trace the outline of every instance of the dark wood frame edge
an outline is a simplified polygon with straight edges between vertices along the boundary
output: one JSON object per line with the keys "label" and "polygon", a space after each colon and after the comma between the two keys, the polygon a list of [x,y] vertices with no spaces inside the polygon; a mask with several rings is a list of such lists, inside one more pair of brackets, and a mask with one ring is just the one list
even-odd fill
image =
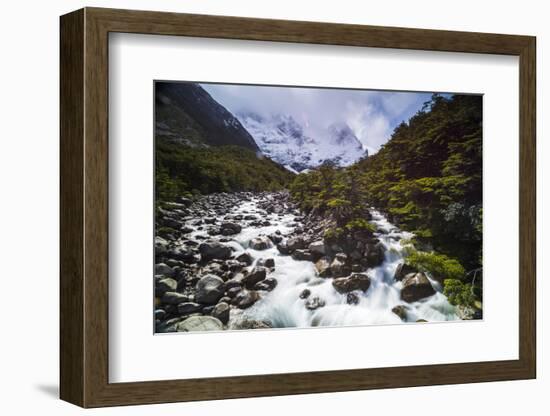
{"label": "dark wood frame edge", "polygon": [[[534,37],[524,36],[290,21],[93,8],[85,8],[62,16],[60,20],[60,145],[60,189],[60,395],[62,399],[83,407],[91,407],[311,393],[524,379],[536,378],[536,278],[535,274],[536,222],[536,167],[535,163],[536,95],[536,41]],[[127,383],[108,383],[108,68],[108,32],[118,32],[376,47],[513,55],[520,59],[520,277],[519,360],[282,374]]]}

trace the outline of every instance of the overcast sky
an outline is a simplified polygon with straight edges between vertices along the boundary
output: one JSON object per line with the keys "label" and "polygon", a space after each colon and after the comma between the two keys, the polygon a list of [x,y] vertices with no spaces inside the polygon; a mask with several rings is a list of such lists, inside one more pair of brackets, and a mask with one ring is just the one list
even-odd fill
{"label": "overcast sky", "polygon": [[346,122],[371,154],[389,139],[395,127],[415,114],[430,97],[432,93],[396,92],[336,89],[308,88],[214,84],[199,84],[204,88],[221,104],[234,114],[243,111],[253,111],[265,117],[276,114],[290,114],[305,128],[307,135],[315,136],[317,132],[325,130],[331,124],[337,122]]}

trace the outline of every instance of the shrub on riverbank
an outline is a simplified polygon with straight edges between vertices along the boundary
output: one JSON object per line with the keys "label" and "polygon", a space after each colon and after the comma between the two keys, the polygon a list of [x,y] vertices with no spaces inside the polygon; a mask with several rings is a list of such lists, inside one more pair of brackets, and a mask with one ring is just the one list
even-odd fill
{"label": "shrub on riverbank", "polygon": [[476,297],[473,292],[471,284],[467,283],[463,283],[462,281],[455,279],[448,279],[444,281],[444,293],[447,297],[450,303],[456,306],[460,305],[469,307],[473,307],[475,305]]}
{"label": "shrub on riverbank", "polygon": [[405,263],[421,271],[429,272],[431,276],[440,281],[447,279],[459,280],[464,278],[465,274],[465,269],[458,261],[445,255],[432,252],[431,253],[413,250],[409,253]]}

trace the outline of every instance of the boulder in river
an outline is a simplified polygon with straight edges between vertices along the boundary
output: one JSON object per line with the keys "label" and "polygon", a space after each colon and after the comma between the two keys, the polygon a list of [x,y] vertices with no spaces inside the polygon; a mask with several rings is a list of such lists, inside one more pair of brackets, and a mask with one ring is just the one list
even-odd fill
{"label": "boulder in river", "polygon": [[251,306],[260,299],[258,292],[251,290],[243,289],[233,298],[232,303],[235,307],[236,306],[241,309],[245,309]]}
{"label": "boulder in river", "polygon": [[308,250],[302,249],[298,249],[293,251],[291,256],[294,260],[303,261],[312,261],[313,257],[312,253]]}
{"label": "boulder in river", "polygon": [[325,244],[323,240],[320,240],[313,242],[308,246],[308,250],[312,253],[320,255],[325,255],[326,253]]}
{"label": "boulder in river", "polygon": [[327,277],[331,276],[330,259],[327,257],[323,257],[315,263],[315,267],[317,272],[320,277]]}
{"label": "boulder in river", "polygon": [[161,255],[166,253],[168,249],[169,245],[168,241],[160,236],[156,236],[154,242],[155,240],[155,254],[157,255]]}
{"label": "boulder in river", "polygon": [[157,281],[156,280],[155,287],[155,292],[157,296],[162,296],[164,293],[169,292],[175,292],[177,288],[178,284],[179,283],[175,280],[171,278],[164,278]]}
{"label": "boulder in river", "polygon": [[177,304],[189,301],[189,297],[185,295],[175,292],[165,292],[161,298],[160,302],[163,304],[173,305],[177,305]]}
{"label": "boulder in river", "polygon": [[262,266],[256,266],[246,275],[242,278],[242,282],[248,289],[252,289],[255,284],[265,279],[267,274],[267,269]]}
{"label": "boulder in river", "polygon": [[310,310],[314,310],[325,306],[325,301],[316,296],[315,296],[308,299],[305,304],[306,309]]}
{"label": "boulder in river", "polygon": [[177,305],[178,314],[181,315],[187,315],[195,313],[200,312],[203,306],[199,304],[194,302],[184,302]]}
{"label": "boulder in river", "polygon": [[349,275],[351,271],[351,268],[347,265],[345,261],[342,257],[343,256],[338,256],[334,259],[330,265],[331,275],[334,277],[340,277]]}
{"label": "boulder in river", "polygon": [[355,290],[361,290],[365,292],[369,289],[371,282],[369,277],[365,274],[355,273],[348,277],[343,277],[334,279],[332,283],[336,291],[343,294],[348,293]]}
{"label": "boulder in river", "polygon": [[242,228],[239,224],[231,222],[223,222],[220,227],[221,234],[226,236],[228,235],[232,235],[237,234],[241,232]]}
{"label": "boulder in river", "polygon": [[272,328],[272,326],[269,322],[258,320],[250,320],[246,319],[236,323],[233,328],[234,329],[240,329],[238,330],[245,329],[267,329]]}
{"label": "boulder in river", "polygon": [[278,281],[274,278],[270,277],[271,278],[266,278],[266,279],[255,284],[253,289],[256,290],[272,291],[277,285]]}
{"label": "boulder in river", "polygon": [[263,250],[267,249],[271,247],[271,241],[268,237],[264,236],[259,236],[255,238],[254,238],[249,242],[249,246],[251,249],[258,250]]}
{"label": "boulder in river", "polygon": [[237,255],[236,260],[242,263],[246,263],[246,265],[251,265],[253,261],[252,257],[249,253],[245,251],[238,256]]}
{"label": "boulder in river", "polygon": [[230,314],[230,305],[224,302],[219,302],[221,303],[216,304],[213,309],[210,315],[220,320],[223,324],[227,324],[229,320]]}
{"label": "boulder in river", "polygon": [[300,249],[304,249],[308,246],[307,245],[305,241],[302,237],[295,237],[287,240],[287,244],[286,244],[288,248],[291,253],[296,250]]}
{"label": "boulder in river", "polygon": [[375,244],[368,243],[365,250],[364,255],[366,262],[367,267],[376,267],[382,264],[384,260],[386,248],[379,242]]}
{"label": "boulder in river", "polygon": [[223,325],[221,321],[215,317],[209,316],[192,316],[180,322],[176,326],[176,330],[179,332],[206,331],[218,331],[223,329]]}
{"label": "boulder in river", "polygon": [[257,265],[269,268],[274,268],[275,266],[275,262],[273,258],[271,258],[263,259],[263,258],[258,260]]}
{"label": "boulder in river", "polygon": [[283,239],[281,235],[273,233],[268,236],[273,243],[276,244],[280,243],[282,240]]}
{"label": "boulder in river", "polygon": [[299,297],[302,299],[306,299],[311,295],[311,291],[310,290],[306,288],[300,293]]}
{"label": "boulder in river", "polygon": [[173,277],[175,274],[174,270],[169,266],[164,263],[159,263],[155,265],[155,275],[163,275],[169,277]]}
{"label": "boulder in river", "polygon": [[417,273],[418,271],[417,269],[412,266],[411,266],[406,263],[402,262],[397,267],[394,276],[394,280],[398,281],[402,281],[408,274],[413,273]]}
{"label": "boulder in river", "polygon": [[208,261],[214,259],[218,259],[225,260],[230,258],[232,252],[231,248],[222,244],[218,242],[205,242],[199,245],[199,251],[201,255],[201,261]]}
{"label": "boulder in river", "polygon": [[278,250],[281,254],[286,255],[290,254],[290,251],[285,241],[280,243],[279,242],[276,246]]}
{"label": "boulder in river", "polygon": [[407,317],[407,309],[405,305],[398,305],[392,308],[392,312],[398,316],[401,320],[405,321]]}
{"label": "boulder in river", "polygon": [[168,250],[167,254],[170,258],[183,261],[187,263],[191,263],[196,262],[195,252],[191,249],[187,247],[183,246],[178,246]]}
{"label": "boulder in river", "polygon": [[351,292],[347,294],[346,299],[347,304],[352,305],[357,305],[360,301],[359,296],[355,293]]}
{"label": "boulder in river", "polygon": [[420,272],[415,274],[412,273],[406,276],[406,277],[403,281],[403,287],[401,291],[401,299],[409,303],[417,301],[435,294],[435,291],[432,286],[429,280],[424,273]]}
{"label": "boulder in river", "polygon": [[198,303],[205,304],[209,305],[216,304],[223,295],[225,290],[225,286],[224,282],[221,278],[213,274],[209,274],[202,277],[198,282],[196,286],[196,292],[195,299]]}

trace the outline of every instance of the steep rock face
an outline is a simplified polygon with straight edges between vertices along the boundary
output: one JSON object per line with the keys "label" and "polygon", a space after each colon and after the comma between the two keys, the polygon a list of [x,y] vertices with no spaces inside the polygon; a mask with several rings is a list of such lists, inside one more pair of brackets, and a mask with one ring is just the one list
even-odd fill
{"label": "steep rock face", "polygon": [[186,145],[195,146],[211,146],[234,145],[241,146],[254,151],[260,150],[252,137],[236,117],[211,97],[209,93],[196,83],[177,82],[156,82],[155,87],[155,137]]}
{"label": "steep rock face", "polygon": [[291,116],[278,114],[270,117],[263,117],[253,112],[241,112],[236,115],[243,125],[253,137],[262,152],[268,157],[291,170],[298,172],[317,167],[323,163],[329,161],[341,166],[348,166],[367,154],[362,145],[348,125],[344,123],[335,123],[328,126],[325,130],[310,134],[306,133],[305,128]]}

